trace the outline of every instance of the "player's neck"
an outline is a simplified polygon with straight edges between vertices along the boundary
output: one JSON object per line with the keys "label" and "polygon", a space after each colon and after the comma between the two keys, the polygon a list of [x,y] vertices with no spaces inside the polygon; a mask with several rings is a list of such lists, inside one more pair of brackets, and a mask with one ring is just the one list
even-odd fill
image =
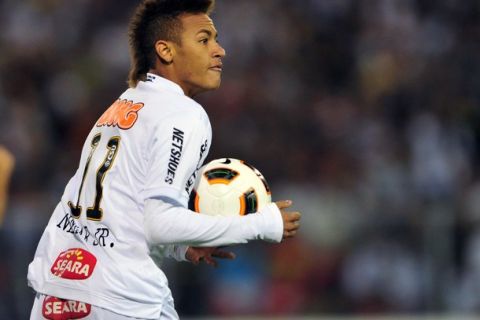
{"label": "player's neck", "polygon": [[168,68],[162,68],[160,71],[157,67],[157,69],[150,69],[149,72],[150,73],[157,75],[175,83],[176,84],[180,86],[180,87],[183,91],[185,95],[191,98],[196,95],[196,93],[189,89],[190,88],[180,81],[176,75],[177,74],[173,72]]}

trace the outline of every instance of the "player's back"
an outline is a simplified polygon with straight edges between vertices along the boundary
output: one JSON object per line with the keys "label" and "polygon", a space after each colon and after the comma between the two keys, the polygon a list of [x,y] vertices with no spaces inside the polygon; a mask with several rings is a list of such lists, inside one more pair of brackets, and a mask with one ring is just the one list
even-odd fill
{"label": "player's back", "polygon": [[[173,123],[184,122],[192,127],[199,126],[208,141],[211,135],[208,119],[203,109],[171,84],[161,79],[149,79],[159,82],[154,85],[148,82],[140,82],[137,88],[127,90],[98,120],[89,134],[84,144],[78,170],[67,186],[61,200],[53,214],[39,244],[34,260],[29,267],[29,283],[38,292],[89,303],[126,315],[145,318],[155,316],[160,312],[162,298],[169,292],[165,276],[149,256],[149,249],[145,238],[143,212],[145,199],[159,194],[171,197],[185,205],[189,190],[184,181],[172,183],[169,179],[176,174],[175,155],[183,152],[184,132],[176,127]],[[195,166],[183,169],[194,172]]]}

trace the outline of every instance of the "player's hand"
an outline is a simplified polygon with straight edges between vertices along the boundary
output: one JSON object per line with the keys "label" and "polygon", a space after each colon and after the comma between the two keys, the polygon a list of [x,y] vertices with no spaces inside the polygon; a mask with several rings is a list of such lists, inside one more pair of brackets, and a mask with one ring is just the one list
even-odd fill
{"label": "player's hand", "polygon": [[290,211],[284,210],[292,206],[292,201],[288,200],[283,200],[281,201],[277,201],[276,204],[280,210],[282,216],[284,228],[283,233],[283,239],[290,238],[296,235],[297,231],[300,226],[301,213],[297,211]]}
{"label": "player's hand", "polygon": [[187,260],[191,262],[195,265],[198,265],[202,261],[211,266],[215,267],[219,264],[215,258],[230,259],[235,259],[235,255],[233,252],[229,252],[215,247],[189,247],[186,252],[186,256]]}

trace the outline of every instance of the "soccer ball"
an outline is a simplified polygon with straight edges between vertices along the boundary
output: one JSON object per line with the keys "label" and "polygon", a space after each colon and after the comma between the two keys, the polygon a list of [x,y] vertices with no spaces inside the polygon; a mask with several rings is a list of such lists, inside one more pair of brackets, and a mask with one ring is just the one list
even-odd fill
{"label": "soccer ball", "polygon": [[262,174],[254,167],[241,160],[230,158],[223,158],[214,160],[200,168],[198,177],[190,195],[189,208],[194,211],[204,214],[213,215],[229,216],[234,215],[244,215],[256,212],[265,205],[271,202],[271,193],[268,185]]}

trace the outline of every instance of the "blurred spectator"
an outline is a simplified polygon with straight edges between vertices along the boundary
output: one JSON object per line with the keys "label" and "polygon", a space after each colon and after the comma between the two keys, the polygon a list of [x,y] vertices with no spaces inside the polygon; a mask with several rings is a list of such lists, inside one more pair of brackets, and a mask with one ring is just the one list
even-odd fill
{"label": "blurred spectator", "polygon": [[15,161],[12,154],[6,149],[0,145],[0,228],[3,222],[8,199],[8,194],[10,182],[10,178],[13,170]]}

